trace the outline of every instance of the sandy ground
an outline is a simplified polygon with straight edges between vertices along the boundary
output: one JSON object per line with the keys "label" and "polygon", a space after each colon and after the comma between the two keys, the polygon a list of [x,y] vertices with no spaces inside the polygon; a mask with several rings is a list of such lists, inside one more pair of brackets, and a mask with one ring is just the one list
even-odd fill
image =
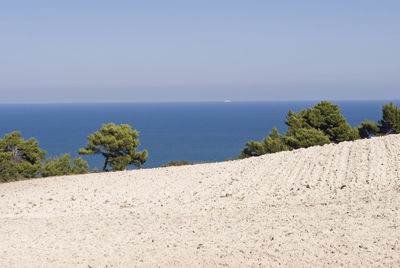
{"label": "sandy ground", "polygon": [[10,183],[0,185],[0,267],[213,267],[218,266],[241,267],[307,267],[336,266],[355,267],[400,267],[400,134],[385,137],[297,150],[243,160],[199,165],[40,179]]}

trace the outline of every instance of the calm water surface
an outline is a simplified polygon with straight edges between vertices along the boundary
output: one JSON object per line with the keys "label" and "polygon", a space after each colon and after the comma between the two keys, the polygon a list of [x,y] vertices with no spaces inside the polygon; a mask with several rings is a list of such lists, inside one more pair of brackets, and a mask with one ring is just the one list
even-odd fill
{"label": "calm water surface", "polygon": [[[40,104],[0,105],[0,136],[16,130],[21,131],[24,138],[34,137],[40,142],[40,147],[48,152],[47,156],[54,156],[69,152],[73,156],[78,156],[77,151],[87,143],[87,136],[99,129],[103,123],[113,122],[117,124],[125,123],[129,124],[140,132],[141,149],[146,148],[149,152],[149,158],[143,167],[156,167],[174,160],[201,161],[223,161],[229,158],[236,158],[247,140],[261,140],[275,126],[283,133],[286,129],[284,123],[285,115],[290,108],[295,111],[315,105],[316,101],[307,102],[260,102],[204,103],[143,103],[121,104]],[[377,122],[381,117],[381,106],[389,101],[335,101],[339,106],[350,124],[354,126],[359,124],[366,119]],[[102,156],[84,156],[92,168],[102,166],[103,160]],[[399,101],[394,102],[400,106]]]}

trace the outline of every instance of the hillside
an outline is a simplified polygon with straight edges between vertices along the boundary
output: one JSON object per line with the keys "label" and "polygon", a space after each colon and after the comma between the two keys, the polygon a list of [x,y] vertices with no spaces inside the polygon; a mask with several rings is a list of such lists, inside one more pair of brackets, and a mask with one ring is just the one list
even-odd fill
{"label": "hillside", "polygon": [[278,153],[254,158],[219,163],[96,174],[39,179],[0,184],[0,262],[3,267],[130,267],[176,266],[180,267],[249,266],[376,266],[400,266],[400,134],[383,137]]}

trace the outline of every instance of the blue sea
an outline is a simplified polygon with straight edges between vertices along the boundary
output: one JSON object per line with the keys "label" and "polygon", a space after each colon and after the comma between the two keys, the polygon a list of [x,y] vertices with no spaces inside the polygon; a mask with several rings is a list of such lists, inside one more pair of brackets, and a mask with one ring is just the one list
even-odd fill
{"label": "blue sea", "polygon": [[[248,140],[260,140],[268,134],[272,127],[277,127],[282,134],[287,130],[284,121],[287,110],[299,111],[300,109],[314,106],[318,101],[303,101],[301,102],[237,102],[225,103],[221,102],[199,103],[145,103],[101,104],[14,104],[0,105],[0,137],[13,131],[21,131],[23,138],[35,137],[39,141],[40,147],[48,152],[47,156],[52,157],[66,153],[70,153],[73,157],[78,156],[77,151],[87,143],[87,136],[99,129],[103,123],[129,124],[140,132],[140,150],[145,149],[149,150],[149,157],[143,168],[158,167],[173,160],[186,160],[192,162],[205,161],[209,162],[222,161],[232,158],[236,158]],[[358,125],[365,120],[377,121],[382,117],[381,107],[390,101],[334,101],[352,126]],[[83,156],[89,163],[92,168],[96,166],[100,169],[103,163],[103,156]],[[400,105],[398,100],[395,104]]]}

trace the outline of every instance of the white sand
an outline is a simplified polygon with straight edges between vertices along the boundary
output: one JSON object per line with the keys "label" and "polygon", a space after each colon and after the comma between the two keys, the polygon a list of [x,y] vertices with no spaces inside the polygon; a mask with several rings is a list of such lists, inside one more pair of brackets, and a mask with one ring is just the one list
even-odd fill
{"label": "white sand", "polygon": [[30,180],[0,185],[0,267],[169,267],[261,266],[318,267],[325,266],[400,267],[400,134],[385,137],[310,148],[236,161],[188,166]]}

